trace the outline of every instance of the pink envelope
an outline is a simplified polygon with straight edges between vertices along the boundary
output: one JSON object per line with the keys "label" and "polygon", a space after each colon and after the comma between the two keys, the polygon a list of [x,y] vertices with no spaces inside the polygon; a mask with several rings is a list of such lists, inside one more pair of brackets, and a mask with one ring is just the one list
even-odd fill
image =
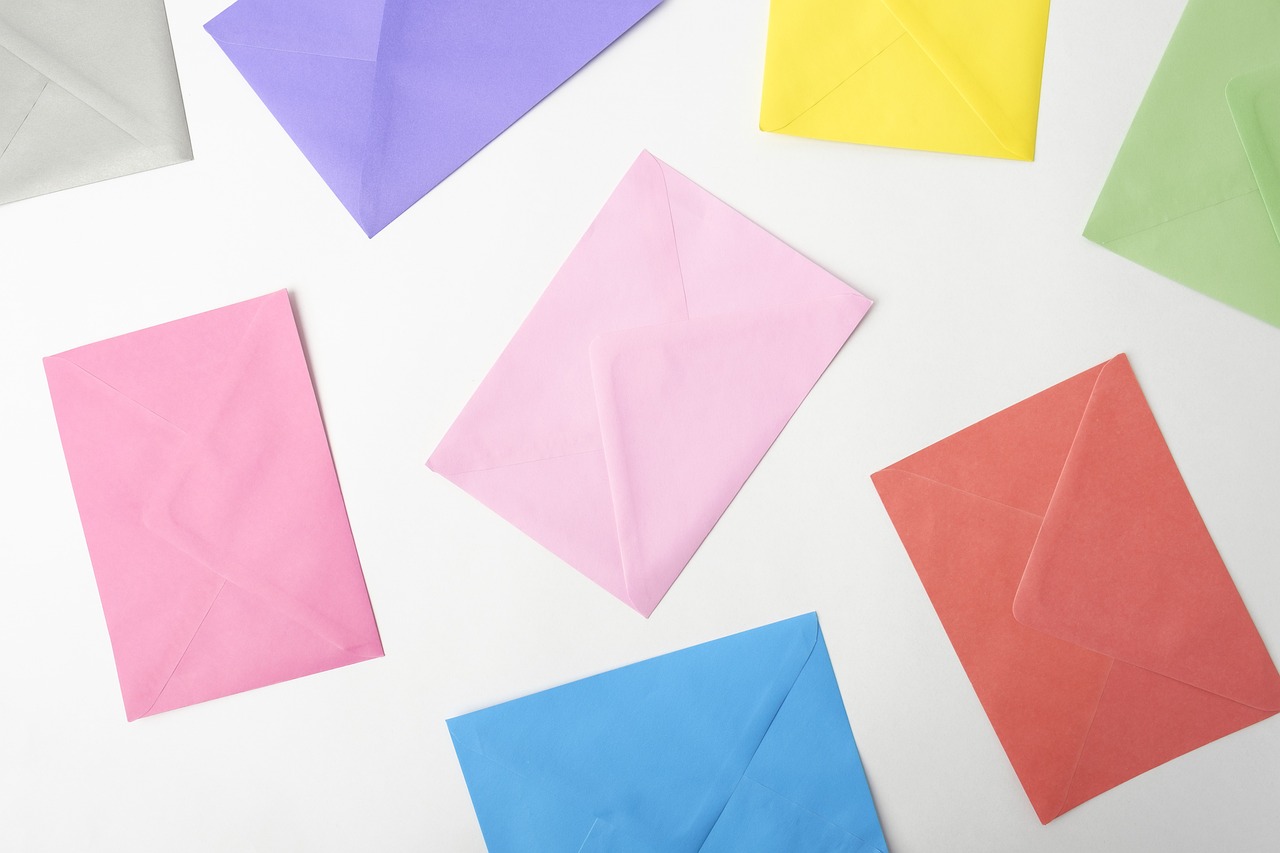
{"label": "pink envelope", "polygon": [[638,158],[427,463],[638,612],[650,615],[872,303],[651,155]]}
{"label": "pink envelope", "polygon": [[65,352],[44,361],[69,471],[99,589],[129,720],[380,656],[383,652],[288,295],[281,292]]}

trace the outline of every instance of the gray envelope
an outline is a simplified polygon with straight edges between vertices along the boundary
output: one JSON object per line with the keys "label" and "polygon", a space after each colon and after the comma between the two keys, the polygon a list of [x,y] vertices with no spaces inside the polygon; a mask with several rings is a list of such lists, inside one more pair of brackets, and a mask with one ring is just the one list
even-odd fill
{"label": "gray envelope", "polygon": [[190,160],[192,151],[163,0],[0,0],[0,204]]}

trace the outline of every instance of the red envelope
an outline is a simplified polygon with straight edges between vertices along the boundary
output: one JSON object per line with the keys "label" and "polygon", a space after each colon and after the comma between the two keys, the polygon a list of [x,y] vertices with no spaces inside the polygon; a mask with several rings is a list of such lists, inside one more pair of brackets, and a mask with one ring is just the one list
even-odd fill
{"label": "red envelope", "polygon": [[382,647],[287,292],[280,292],[86,346],[44,359],[57,421],[113,647],[128,720],[381,656]]}
{"label": "red envelope", "polygon": [[1280,678],[1188,491],[1125,356],[1121,356],[1003,411],[872,476],[873,481],[1015,771],[1043,823],[1145,771],[1280,711]]}

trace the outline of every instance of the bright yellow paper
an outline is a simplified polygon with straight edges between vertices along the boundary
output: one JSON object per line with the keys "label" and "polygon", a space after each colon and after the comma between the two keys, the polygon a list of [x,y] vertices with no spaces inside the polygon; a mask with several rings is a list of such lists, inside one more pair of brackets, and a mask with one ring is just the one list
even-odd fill
{"label": "bright yellow paper", "polygon": [[1050,0],[772,0],[760,126],[762,130],[830,140],[1033,161]]}

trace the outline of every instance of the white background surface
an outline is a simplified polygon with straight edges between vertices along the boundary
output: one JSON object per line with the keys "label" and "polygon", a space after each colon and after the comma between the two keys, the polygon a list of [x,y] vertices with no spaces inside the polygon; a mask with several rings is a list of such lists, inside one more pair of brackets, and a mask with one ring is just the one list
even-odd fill
{"label": "white background surface", "polygon": [[[1265,640],[1280,654],[1280,426],[1280,332],[1089,244],[1079,234],[1183,5],[1179,0],[1058,0],[1051,15],[1037,162],[1027,164],[840,145],[763,134],[756,129],[767,0],[671,0],[372,242],[365,238],[201,27],[223,0],[182,0],[169,9],[197,161],[0,208],[0,566],[0,849],[16,851],[482,851],[483,843],[443,722],[445,717],[817,608],[893,853],[1039,851],[1270,852],[1280,837],[1280,721],[1266,721],[1143,775],[1042,828],[1024,795],[871,485],[869,473],[1121,351],[1127,351],[1192,491]],[[661,605],[647,623],[422,464],[639,150],[646,147],[878,302]],[[291,288],[388,657],[126,725],[108,640],[42,374],[41,356],[285,287]]]}

